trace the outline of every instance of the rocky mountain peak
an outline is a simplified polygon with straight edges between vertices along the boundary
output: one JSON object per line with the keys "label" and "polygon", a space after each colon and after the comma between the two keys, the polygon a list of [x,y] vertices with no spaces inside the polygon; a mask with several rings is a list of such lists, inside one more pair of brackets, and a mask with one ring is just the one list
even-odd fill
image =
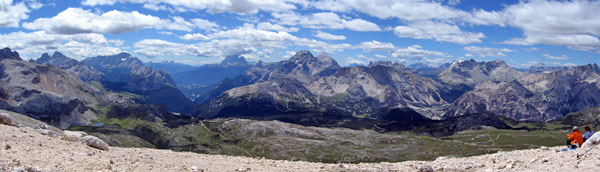
{"label": "rocky mountain peak", "polygon": [[556,71],[567,70],[571,67],[565,66],[548,66],[542,63],[538,63],[538,64],[533,65],[525,72],[530,73],[540,73]]}
{"label": "rocky mountain peak", "polygon": [[404,68],[406,67],[402,64],[396,62],[388,61],[379,61],[375,62],[369,63],[368,67],[373,67],[380,66],[391,67],[400,68]]}
{"label": "rocky mountain peak", "polygon": [[43,53],[39,59],[37,60],[42,60],[46,61],[52,57],[47,53]]}
{"label": "rocky mountain peak", "polygon": [[94,57],[92,58],[88,58],[82,61],[84,64],[93,66],[98,69],[101,68],[109,66],[118,66],[128,68],[137,68],[142,67],[144,66],[142,62],[128,53],[124,52],[115,55],[101,56]]}
{"label": "rocky mountain peak", "polygon": [[308,50],[303,50],[296,53],[296,54],[289,59],[289,61],[293,62],[297,64],[303,63],[307,61],[313,60],[317,60],[316,59]]}
{"label": "rocky mountain peak", "polygon": [[276,69],[281,76],[286,75],[292,75],[297,79],[303,82],[307,82],[312,77],[320,76],[324,76],[332,74],[340,67],[334,59],[325,54],[322,54],[316,57],[306,50],[298,51],[294,56],[287,60],[278,63],[278,69]]}
{"label": "rocky mountain peak", "polygon": [[474,87],[475,85],[489,80],[497,82],[506,81],[510,81],[519,78],[524,74],[509,66],[502,60],[497,60],[485,62],[478,62],[472,59],[464,61],[459,61],[454,63],[449,67],[443,71],[437,76],[440,81],[454,85],[458,85],[462,84],[466,85],[470,87]]}
{"label": "rocky mountain peak", "polygon": [[0,60],[6,59],[21,60],[20,55],[15,51],[11,51],[11,49],[7,47],[5,48],[0,50]]}
{"label": "rocky mountain peak", "polygon": [[74,59],[72,59],[57,51],[55,51],[51,57],[48,53],[41,54],[43,55],[35,61],[36,63],[43,64],[50,64],[59,67],[63,69],[68,69],[79,64],[80,64],[80,62]]}
{"label": "rocky mountain peak", "polygon": [[587,73],[595,73],[600,74],[600,71],[597,65],[597,64],[593,63],[595,64],[588,64],[580,66],[577,66],[570,69],[572,71],[576,73],[582,73],[580,74]]}
{"label": "rocky mountain peak", "polygon": [[253,66],[256,67],[260,68],[264,67],[265,63],[261,60],[260,60]]}
{"label": "rocky mountain peak", "polygon": [[65,56],[65,55],[58,51],[55,51],[52,56],[52,58],[69,58]]}
{"label": "rocky mountain peak", "polygon": [[220,64],[220,65],[225,66],[244,66],[249,65],[247,61],[246,61],[244,57],[238,54],[237,55],[233,55],[227,56],[226,57]]}

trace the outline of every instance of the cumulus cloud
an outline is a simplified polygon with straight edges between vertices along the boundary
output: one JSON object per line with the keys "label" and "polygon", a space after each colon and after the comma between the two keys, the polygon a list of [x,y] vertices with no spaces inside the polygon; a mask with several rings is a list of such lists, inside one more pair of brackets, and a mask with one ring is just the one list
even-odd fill
{"label": "cumulus cloud", "polygon": [[186,34],[182,36],[178,37],[181,39],[186,40],[206,40],[210,39],[206,36],[200,33],[193,33],[189,34]]}
{"label": "cumulus cloud", "polygon": [[437,41],[449,42],[461,44],[480,43],[485,36],[483,33],[466,32],[461,30],[458,26],[449,24],[448,23],[428,21],[422,21],[416,22],[403,26],[397,26],[394,30],[395,35],[402,38],[427,39],[433,39]]}
{"label": "cumulus cloud", "polygon": [[498,48],[484,47],[472,46],[468,46],[463,48],[465,51],[470,52],[470,53],[466,54],[465,57],[471,57],[473,56],[471,53],[476,54],[479,57],[503,57],[507,55],[505,53],[513,52],[517,51],[515,50],[504,48]]}
{"label": "cumulus cloud", "polygon": [[107,40],[103,35],[94,33],[84,34],[78,34],[68,35],[49,33],[45,31],[39,31],[27,33],[19,31],[5,34],[0,34],[0,47],[8,47],[19,52],[25,57],[32,58],[36,58],[43,53],[55,51],[60,51],[74,58],[80,59],[87,57],[101,55],[107,55],[119,53],[121,50],[118,48],[113,46],[109,43],[119,46],[124,42],[120,40]]}
{"label": "cumulus cloud", "polygon": [[[28,13],[32,10],[23,2],[13,3],[13,0],[0,0],[0,27],[19,27],[19,23],[20,21],[28,18]],[[32,5],[35,5],[31,8],[39,8],[39,3],[34,2]]]}
{"label": "cumulus cloud", "polygon": [[376,17],[383,19],[393,18],[397,18],[404,21],[440,20],[444,20],[464,18],[471,15],[467,12],[443,5],[439,2],[432,1],[412,0],[405,1],[391,0],[371,0],[367,1],[359,0],[325,0],[321,1],[315,1],[310,5],[318,9],[340,12],[348,12],[357,11]]}
{"label": "cumulus cloud", "polygon": [[516,45],[524,45],[545,44],[566,46],[571,49],[578,50],[595,51],[600,53],[600,40],[598,37],[589,35],[566,35],[544,34],[526,34],[526,38],[512,38],[508,40],[502,42],[502,43]]}
{"label": "cumulus cloud", "polygon": [[257,28],[261,30],[275,31],[288,32],[295,32],[299,31],[299,28],[296,27],[292,27],[288,28],[277,24],[273,24],[269,22],[262,22],[258,24],[257,23]]}
{"label": "cumulus cloud", "polygon": [[554,56],[547,54],[543,54],[544,57],[549,59],[560,60],[568,60],[569,58],[568,56],[564,55],[558,56]]}
{"label": "cumulus cloud", "polygon": [[114,10],[100,14],[95,14],[90,11],[79,8],[68,8],[52,18],[39,18],[32,22],[22,24],[25,28],[33,30],[43,30],[56,33],[65,34],[96,33],[110,33],[117,34],[127,32],[131,32],[146,28],[165,29],[171,30],[192,31],[193,28],[208,29],[219,26],[214,23],[201,19],[192,19],[192,21],[187,21],[181,17],[174,17],[170,20],[161,19],[155,16],[142,14],[136,11],[129,12],[125,12]]}
{"label": "cumulus cloud", "polygon": [[163,10],[168,10],[168,8],[162,6],[168,5],[176,9],[187,10],[187,9],[194,10],[205,10],[211,13],[220,13],[225,12],[245,14],[256,13],[260,10],[272,12],[279,11],[289,11],[297,8],[295,4],[302,3],[302,1],[292,0],[274,1],[276,0],[205,0],[201,1],[179,0],[86,0],[81,3],[88,6],[109,5],[113,5],[117,3],[127,3],[125,2],[143,4],[150,9]]}
{"label": "cumulus cloud", "polygon": [[447,54],[442,52],[435,51],[425,50],[419,45],[412,45],[405,48],[399,48],[394,51],[391,55],[392,57],[399,58],[417,59],[421,59],[428,56],[447,56]]}
{"label": "cumulus cloud", "polygon": [[361,49],[364,51],[368,51],[366,52],[373,51],[388,51],[390,52],[396,49],[396,47],[391,43],[385,43],[374,40],[373,41],[367,42],[362,42],[356,47]]}
{"label": "cumulus cloud", "polygon": [[387,56],[379,54],[375,54],[374,56],[378,58],[387,58]]}
{"label": "cumulus cloud", "polygon": [[[361,49],[366,52],[374,51],[378,51],[389,52],[392,57],[397,58],[403,62],[407,60],[419,61],[423,61],[426,57],[432,56],[447,57],[448,55],[446,53],[435,51],[421,49],[423,48],[419,45],[413,45],[403,48],[394,46],[392,43],[379,42],[379,41],[374,40],[369,42],[363,42],[359,44],[354,46],[354,48]],[[375,57],[380,58],[386,58],[388,57],[383,55],[375,54]]]}
{"label": "cumulus cloud", "polygon": [[274,13],[270,14],[281,24],[284,25],[295,26],[299,25],[306,28],[319,29],[349,29],[355,31],[381,31],[381,28],[377,24],[361,19],[345,19],[341,18],[338,14],[331,12],[325,12],[315,13],[308,15],[303,15],[293,12],[288,12],[284,13]]}
{"label": "cumulus cloud", "polygon": [[324,32],[318,31],[317,31],[314,36],[315,36],[322,39],[327,40],[345,40],[346,38],[345,36],[341,35],[336,35]]}
{"label": "cumulus cloud", "polygon": [[357,59],[356,59],[352,57],[348,57],[344,60],[345,64],[352,65],[366,65],[367,63],[367,62]]}
{"label": "cumulus cloud", "polygon": [[276,32],[257,29],[253,24],[245,24],[244,26],[233,29],[219,31],[206,35],[209,39],[205,41],[193,44],[184,44],[176,43],[155,39],[148,39],[140,41],[134,44],[135,52],[150,57],[154,57],[172,55],[188,55],[202,57],[211,57],[218,58],[233,54],[245,54],[254,59],[263,58],[270,58],[270,53],[278,49],[286,49],[290,46],[308,47],[310,49],[319,52],[332,53],[342,51],[353,47],[348,44],[330,44],[317,40],[297,37],[285,32]]}
{"label": "cumulus cloud", "polygon": [[485,20],[493,19],[490,24],[496,24],[502,26],[506,25],[518,28],[524,31],[524,38],[512,38],[503,42],[507,44],[522,45],[544,44],[564,46],[577,50],[595,51],[600,53],[600,41],[598,37],[600,36],[600,14],[597,9],[600,9],[600,1],[589,1],[585,0],[577,1],[548,1],[535,0],[531,1],[522,1],[517,4],[508,6],[502,10],[489,12],[481,10],[475,13],[475,17]]}

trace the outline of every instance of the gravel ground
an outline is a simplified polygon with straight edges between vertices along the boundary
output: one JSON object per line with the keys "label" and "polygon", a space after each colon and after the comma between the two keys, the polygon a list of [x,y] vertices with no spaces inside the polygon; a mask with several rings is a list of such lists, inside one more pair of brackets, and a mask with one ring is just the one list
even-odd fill
{"label": "gravel ground", "polygon": [[[563,147],[555,147],[505,152],[471,157],[457,158],[451,158],[441,157],[434,161],[411,161],[396,163],[333,164],[272,160],[256,158],[201,154],[188,152],[175,152],[168,150],[162,150],[142,148],[124,148],[112,147],[107,151],[102,151],[85,145],[79,142],[70,142],[59,138],[42,135],[30,128],[18,128],[4,125],[0,125],[0,171],[11,171],[17,169],[33,171],[166,171],[287,171],[425,171],[431,170],[436,171],[600,171],[600,146],[596,147],[564,152],[560,151]],[[582,157],[578,159],[576,155],[585,153]]]}

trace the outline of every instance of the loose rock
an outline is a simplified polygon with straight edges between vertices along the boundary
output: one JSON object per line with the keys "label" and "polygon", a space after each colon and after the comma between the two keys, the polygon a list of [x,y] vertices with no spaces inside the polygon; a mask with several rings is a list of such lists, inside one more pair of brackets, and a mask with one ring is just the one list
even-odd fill
{"label": "loose rock", "polygon": [[88,136],[90,135],[83,137],[82,136],[81,141],[87,144],[88,146],[96,148],[103,150],[108,150],[109,148],[107,143],[100,139],[94,136]]}
{"label": "loose rock", "polygon": [[418,172],[432,172],[434,171],[432,167],[428,165],[423,165],[418,168]]}
{"label": "loose rock", "polygon": [[8,125],[12,126],[13,125],[13,121],[11,116],[9,114],[5,113],[0,113],[0,124]]}
{"label": "loose rock", "polygon": [[87,133],[83,132],[70,131],[66,130],[64,131],[63,132],[63,138],[66,140],[74,142],[78,141],[83,137],[87,135]]}
{"label": "loose rock", "polygon": [[47,129],[43,129],[39,128],[41,129],[36,129],[36,131],[44,135],[47,135],[52,137],[56,137],[58,136],[54,131]]}
{"label": "loose rock", "polygon": [[48,128],[45,124],[41,124],[41,123],[37,125],[36,124],[35,129],[48,129]]}

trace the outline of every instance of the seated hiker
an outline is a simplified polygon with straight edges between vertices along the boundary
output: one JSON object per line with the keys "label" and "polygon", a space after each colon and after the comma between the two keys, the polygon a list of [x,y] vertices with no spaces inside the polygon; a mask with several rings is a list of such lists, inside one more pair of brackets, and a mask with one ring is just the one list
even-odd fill
{"label": "seated hiker", "polygon": [[584,142],[590,138],[594,133],[593,130],[592,132],[589,126],[585,126],[585,133],[583,135],[583,142]]}
{"label": "seated hiker", "polygon": [[574,126],[573,129],[572,134],[567,134],[568,137],[567,144],[569,148],[574,148],[579,147],[583,144],[583,140],[581,132],[579,131],[577,126]]}

